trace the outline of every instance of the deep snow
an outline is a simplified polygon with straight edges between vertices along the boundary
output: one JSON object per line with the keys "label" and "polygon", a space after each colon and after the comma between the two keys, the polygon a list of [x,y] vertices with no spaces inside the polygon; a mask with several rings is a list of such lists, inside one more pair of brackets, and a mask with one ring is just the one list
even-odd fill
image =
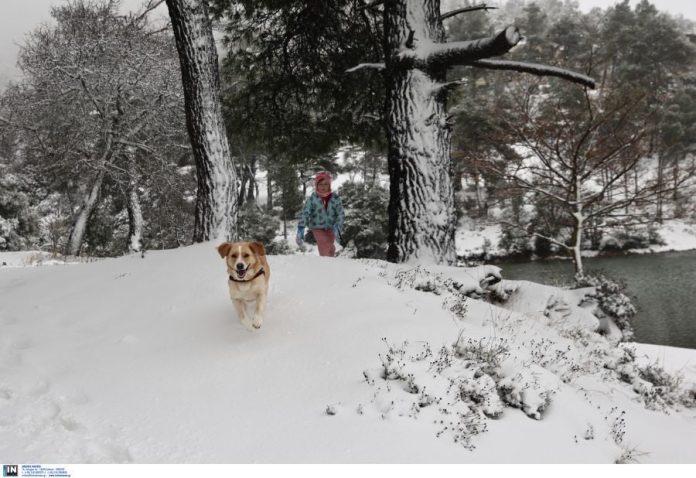
{"label": "deep snow", "polygon": [[[17,256],[0,268],[0,458],[4,463],[523,463],[612,463],[618,460],[646,463],[696,463],[696,410],[649,399],[650,386],[634,376],[638,365],[658,361],[667,369],[683,374],[682,390],[693,389],[696,376],[696,350],[637,345],[636,361],[627,363],[625,350],[591,331],[599,324],[588,307],[577,307],[582,294],[527,282],[502,281],[487,292],[480,282],[497,274],[497,268],[407,267],[380,262],[322,258],[311,255],[271,256],[271,289],[264,328],[250,333],[236,319],[227,292],[225,267],[211,242],[180,249],[79,264],[27,268]],[[478,299],[463,299],[460,292],[508,299],[497,305]],[[491,360],[482,368],[481,356]]]}

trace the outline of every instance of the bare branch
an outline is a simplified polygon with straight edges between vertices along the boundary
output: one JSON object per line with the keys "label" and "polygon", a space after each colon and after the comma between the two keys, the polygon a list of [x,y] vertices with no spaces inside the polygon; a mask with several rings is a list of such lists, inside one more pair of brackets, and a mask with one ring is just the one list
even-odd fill
{"label": "bare branch", "polygon": [[573,248],[554,238],[535,232],[530,232],[520,225],[506,221],[500,221],[500,223],[509,227],[519,230],[523,232],[529,236],[542,238],[569,251]]}
{"label": "bare branch", "polygon": [[471,11],[490,10],[499,8],[497,7],[490,7],[485,4],[479,4],[481,5],[476,5],[462,8],[451,11],[440,15],[440,20],[442,21],[444,20],[462,13],[473,12]]}
{"label": "bare branch", "polygon": [[468,63],[472,66],[482,68],[497,70],[505,70],[521,72],[533,74],[539,76],[549,76],[558,77],[573,82],[577,83],[592,89],[596,88],[596,83],[594,79],[586,75],[556,67],[533,63],[510,61],[481,59]]}
{"label": "bare branch", "polygon": [[133,19],[131,23],[136,24],[146,17],[149,13],[157,8],[166,1],[164,0],[149,0],[148,4],[146,5],[144,9],[137,17]]}

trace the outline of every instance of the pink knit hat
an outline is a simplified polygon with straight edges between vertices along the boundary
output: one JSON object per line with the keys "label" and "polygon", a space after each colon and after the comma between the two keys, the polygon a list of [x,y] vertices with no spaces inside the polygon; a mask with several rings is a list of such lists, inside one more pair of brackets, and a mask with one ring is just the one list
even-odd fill
{"label": "pink knit hat", "polygon": [[331,184],[332,178],[330,173],[326,171],[320,171],[315,177],[315,187],[319,182],[320,180],[324,180]]}

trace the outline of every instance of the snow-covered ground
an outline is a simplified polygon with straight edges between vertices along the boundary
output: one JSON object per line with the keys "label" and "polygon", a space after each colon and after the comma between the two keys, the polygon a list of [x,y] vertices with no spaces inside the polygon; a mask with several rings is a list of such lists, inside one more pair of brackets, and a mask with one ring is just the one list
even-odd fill
{"label": "snow-covered ground", "polygon": [[[0,456],[4,463],[557,463],[696,463],[696,409],[685,407],[696,380],[696,351],[666,347],[615,345],[592,331],[599,325],[590,308],[577,306],[582,294],[523,281],[495,282],[498,268],[415,268],[379,262],[301,255],[269,257],[273,275],[264,328],[250,333],[237,320],[228,297],[225,267],[211,242],[180,249],[65,266],[0,268]],[[682,376],[675,389],[657,388],[644,375],[655,363]],[[0,264],[11,256],[0,254]]]}
{"label": "snow-covered ground", "polygon": [[664,240],[665,244],[660,246],[653,246],[648,250],[639,252],[657,252],[678,251],[691,250],[696,249],[696,224],[691,224],[681,220],[670,220],[661,225],[657,230],[660,237]]}

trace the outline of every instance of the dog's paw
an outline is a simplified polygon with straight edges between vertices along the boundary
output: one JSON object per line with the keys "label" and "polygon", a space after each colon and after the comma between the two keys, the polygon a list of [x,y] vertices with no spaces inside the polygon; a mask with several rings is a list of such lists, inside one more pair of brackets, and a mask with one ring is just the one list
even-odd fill
{"label": "dog's paw", "polygon": [[256,329],[260,329],[262,325],[263,324],[258,324],[255,323],[251,325]]}
{"label": "dog's paw", "polygon": [[248,319],[243,319],[245,320],[240,320],[240,322],[247,330],[252,331],[254,330],[254,326],[252,324]]}

